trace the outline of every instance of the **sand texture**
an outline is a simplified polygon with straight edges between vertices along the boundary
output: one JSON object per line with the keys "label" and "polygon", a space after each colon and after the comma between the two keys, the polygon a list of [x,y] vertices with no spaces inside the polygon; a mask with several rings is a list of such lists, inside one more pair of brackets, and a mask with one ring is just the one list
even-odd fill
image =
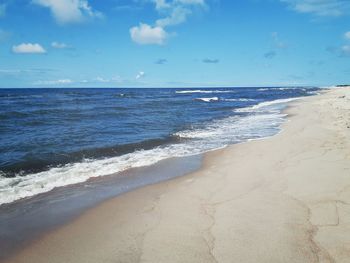
{"label": "sand texture", "polygon": [[252,262],[256,263],[291,262],[309,263],[350,262],[350,88],[340,88],[325,92],[321,95],[307,98],[293,103],[288,110],[290,116],[281,133],[270,138],[239,144],[206,154],[202,169],[189,175],[136,190],[110,200],[86,212],[71,223],[49,233],[20,251],[6,262],[41,263],[58,263],[147,262],[151,263],[182,262],[200,263],[211,262]]}

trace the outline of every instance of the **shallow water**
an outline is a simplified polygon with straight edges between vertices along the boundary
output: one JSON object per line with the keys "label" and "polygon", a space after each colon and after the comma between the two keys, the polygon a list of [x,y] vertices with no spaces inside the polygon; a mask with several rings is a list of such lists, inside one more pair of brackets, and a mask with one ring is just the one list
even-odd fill
{"label": "shallow water", "polygon": [[105,176],[132,168],[150,165],[167,158],[193,155],[242,141],[271,135],[277,132],[284,117],[281,110],[287,102],[296,98],[314,94],[317,88],[268,87],[264,88],[167,89],[0,89],[0,153],[0,204],[10,203],[20,199],[49,191],[57,187],[83,182],[93,177]]}

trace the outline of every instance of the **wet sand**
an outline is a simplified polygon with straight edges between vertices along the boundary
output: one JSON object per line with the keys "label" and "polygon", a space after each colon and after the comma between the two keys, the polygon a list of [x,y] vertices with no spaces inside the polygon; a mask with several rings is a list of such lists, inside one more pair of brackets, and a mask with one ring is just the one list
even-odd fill
{"label": "wet sand", "polygon": [[69,224],[48,233],[19,252],[5,262],[76,262],[256,262],[349,262],[350,256],[350,87],[327,91],[321,95],[303,99],[292,104],[288,111],[290,118],[279,134],[270,138],[239,144],[205,154],[202,169],[188,175],[164,182],[144,187],[107,201],[89,210]]}
{"label": "wet sand", "polygon": [[22,199],[10,204],[0,205],[0,261],[14,254],[19,250],[29,244],[34,240],[39,238],[46,233],[71,221],[85,211],[101,203],[106,200],[149,184],[153,184],[195,171],[200,168],[202,155],[195,155],[195,156],[171,158],[163,160],[155,164],[149,166],[129,169],[120,173],[110,175],[101,177],[92,178],[83,183],[57,188],[49,192],[37,195],[33,197]]}

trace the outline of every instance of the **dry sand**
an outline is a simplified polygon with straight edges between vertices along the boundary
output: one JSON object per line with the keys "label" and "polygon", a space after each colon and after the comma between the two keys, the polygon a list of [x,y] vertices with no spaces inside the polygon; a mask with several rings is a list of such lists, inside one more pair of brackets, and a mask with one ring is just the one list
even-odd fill
{"label": "dry sand", "polygon": [[206,154],[202,169],[190,175],[140,189],[110,200],[88,211],[73,222],[46,235],[29,246],[6,262],[40,263],[63,262],[67,263],[134,262],[260,262],[350,262],[350,87],[328,91],[321,95],[304,99],[289,107],[290,119],[283,127],[283,131],[274,137],[240,144]]}

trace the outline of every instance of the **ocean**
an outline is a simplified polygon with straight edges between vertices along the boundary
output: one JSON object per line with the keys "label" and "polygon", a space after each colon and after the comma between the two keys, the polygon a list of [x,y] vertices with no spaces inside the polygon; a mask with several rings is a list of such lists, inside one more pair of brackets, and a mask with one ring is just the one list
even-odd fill
{"label": "ocean", "polygon": [[80,89],[63,88],[59,89],[0,89],[0,205],[49,191],[55,188],[87,181],[90,178],[108,175],[124,171],[131,168],[147,166],[171,157],[181,157],[195,155],[232,144],[273,135],[277,133],[286,116],[282,112],[287,103],[302,97],[316,94],[320,88],[314,87],[246,87],[244,88],[170,88],[160,88],[128,89],[115,88],[105,89],[100,88]]}

